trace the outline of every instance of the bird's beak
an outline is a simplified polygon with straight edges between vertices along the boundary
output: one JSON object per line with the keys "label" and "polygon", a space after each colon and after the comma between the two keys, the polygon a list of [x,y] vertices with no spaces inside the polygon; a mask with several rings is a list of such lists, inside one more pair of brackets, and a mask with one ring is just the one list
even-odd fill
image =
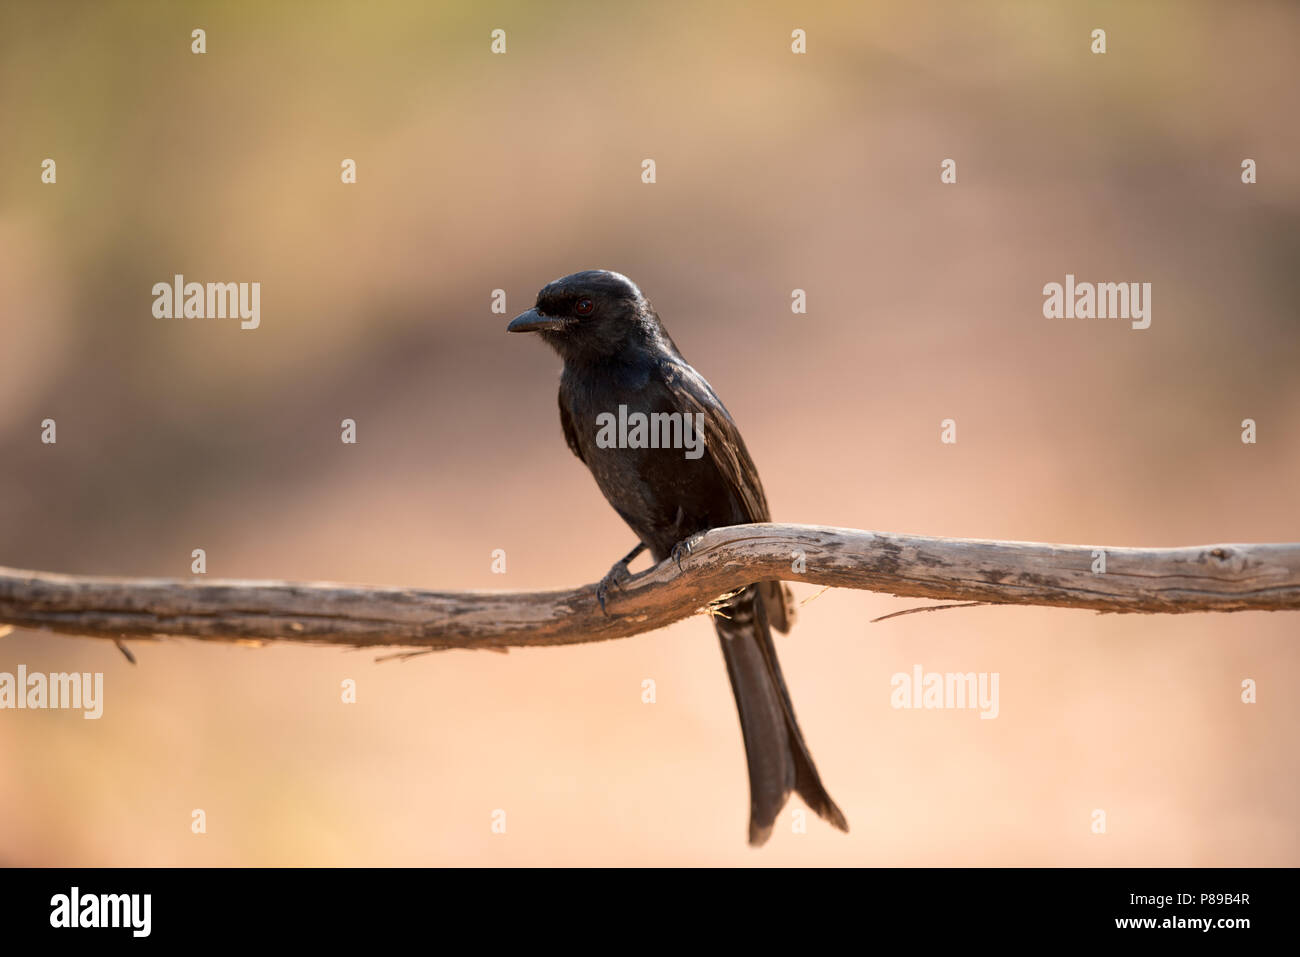
{"label": "bird's beak", "polygon": [[531,309],[515,317],[509,324],[506,331],[513,332],[529,332],[558,329],[565,325],[565,319],[558,317],[549,317],[541,315],[536,309]]}

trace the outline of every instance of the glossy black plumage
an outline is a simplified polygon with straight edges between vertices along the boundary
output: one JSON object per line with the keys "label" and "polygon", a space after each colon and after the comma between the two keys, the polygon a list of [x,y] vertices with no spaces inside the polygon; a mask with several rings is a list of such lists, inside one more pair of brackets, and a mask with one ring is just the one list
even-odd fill
{"label": "glossy black plumage", "polygon": [[[630,280],[617,273],[592,269],[548,283],[538,295],[536,306],[510,323],[510,331],[537,331],[565,361],[559,392],[560,420],[568,446],[588,467],[605,497],[658,562],[668,557],[678,543],[707,528],[771,520],[760,479],[733,419],[705,379],[683,358],[647,300]],[[794,618],[788,590],[779,581],[753,584],[729,600],[714,620],[737,703],[747,756],[751,792],[750,843],[764,843],[791,790],[836,827],[848,830],[845,819],[823,787],[799,729],[776,656],[770,629],[787,632]],[[701,417],[704,443],[694,459],[681,448],[600,447],[601,415],[617,416],[622,405],[628,414],[672,413]]]}

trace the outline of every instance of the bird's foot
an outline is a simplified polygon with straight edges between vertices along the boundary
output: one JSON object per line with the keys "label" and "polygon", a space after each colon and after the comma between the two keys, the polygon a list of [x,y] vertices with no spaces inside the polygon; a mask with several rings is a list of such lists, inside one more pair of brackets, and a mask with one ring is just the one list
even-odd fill
{"label": "bird's foot", "polygon": [[614,564],[598,585],[595,593],[603,614],[609,614],[606,608],[606,600],[611,587],[621,590],[623,583],[631,578],[628,560],[624,559]]}
{"label": "bird's foot", "polygon": [[674,545],[670,553],[670,558],[675,561],[679,570],[682,570],[682,560],[690,556],[694,551],[702,537],[702,534],[695,534],[681,541]]}

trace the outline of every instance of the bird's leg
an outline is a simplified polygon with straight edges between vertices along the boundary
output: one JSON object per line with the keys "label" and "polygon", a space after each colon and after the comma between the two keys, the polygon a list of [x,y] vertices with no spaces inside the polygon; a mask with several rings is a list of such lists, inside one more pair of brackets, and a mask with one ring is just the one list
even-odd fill
{"label": "bird's leg", "polygon": [[606,610],[606,597],[611,586],[621,588],[624,581],[628,580],[631,576],[628,565],[647,547],[643,542],[639,542],[637,546],[611,568],[598,585],[596,594],[603,613],[608,614]]}
{"label": "bird's leg", "polygon": [[[673,525],[674,532],[681,537],[673,547],[670,553],[669,557],[676,562],[678,569],[682,570],[682,560],[692,554],[696,544],[703,533],[699,524],[689,521],[683,508],[679,504]],[[687,534],[693,530],[694,534]]]}
{"label": "bird's leg", "polygon": [[679,570],[682,570],[682,560],[692,554],[696,545],[702,537],[704,533],[697,533],[686,538],[678,542],[672,549],[669,557],[675,561]]}

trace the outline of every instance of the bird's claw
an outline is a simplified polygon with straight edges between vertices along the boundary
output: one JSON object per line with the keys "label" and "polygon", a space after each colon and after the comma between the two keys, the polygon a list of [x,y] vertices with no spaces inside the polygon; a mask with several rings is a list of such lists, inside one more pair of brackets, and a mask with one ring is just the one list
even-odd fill
{"label": "bird's claw", "polygon": [[675,561],[679,570],[682,570],[682,560],[692,554],[699,539],[698,535],[683,540],[674,545],[670,553],[670,557]]}
{"label": "bird's claw", "polygon": [[598,585],[595,592],[603,614],[609,614],[606,608],[606,601],[610,587],[622,589],[622,584],[631,577],[627,561],[619,561],[611,568]]}

